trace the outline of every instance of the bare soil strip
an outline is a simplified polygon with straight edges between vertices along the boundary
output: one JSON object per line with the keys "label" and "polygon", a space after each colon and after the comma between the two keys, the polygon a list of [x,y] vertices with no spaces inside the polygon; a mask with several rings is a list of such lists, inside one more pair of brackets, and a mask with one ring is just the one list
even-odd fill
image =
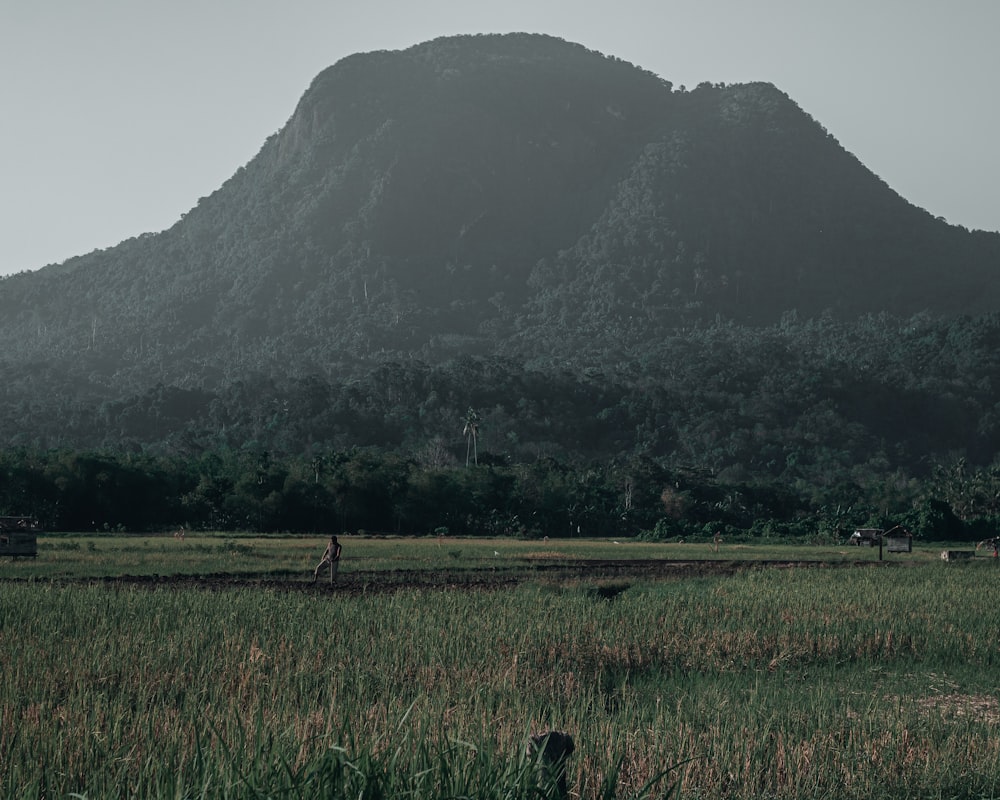
{"label": "bare soil strip", "polygon": [[[858,561],[833,562],[802,560],[672,560],[650,559],[595,560],[579,559],[553,562],[461,569],[454,568],[407,570],[342,571],[333,585],[323,578],[314,583],[310,573],[217,573],[201,575],[126,575],[97,578],[69,578],[53,579],[53,583],[102,585],[110,587],[142,587],[154,589],[189,588],[220,590],[258,588],[276,591],[345,595],[388,592],[409,589],[494,590],[539,580],[559,582],[574,581],[597,582],[643,580],[673,580],[697,577],[720,577],[751,570],[770,569],[832,569],[899,566],[890,562]],[[606,592],[609,599],[620,592]]]}

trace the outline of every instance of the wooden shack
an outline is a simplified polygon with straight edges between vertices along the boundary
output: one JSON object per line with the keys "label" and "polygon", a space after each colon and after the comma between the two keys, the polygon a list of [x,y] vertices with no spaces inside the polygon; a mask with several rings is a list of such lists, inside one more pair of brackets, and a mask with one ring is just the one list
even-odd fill
{"label": "wooden shack", "polygon": [[884,532],[883,536],[889,553],[908,553],[912,552],[912,542],[913,536],[907,529],[900,525],[898,525]]}
{"label": "wooden shack", "polygon": [[912,552],[912,535],[906,532],[896,532],[898,533],[887,534],[885,539],[888,552],[893,553],[908,553]]}
{"label": "wooden shack", "polygon": [[880,539],[882,532],[880,529],[859,529],[854,531],[849,540],[850,544],[858,546],[872,547],[880,544]]}
{"label": "wooden shack", "polygon": [[21,557],[29,557],[33,558],[37,556],[37,536],[40,531],[38,521],[28,517],[0,517],[0,556]]}

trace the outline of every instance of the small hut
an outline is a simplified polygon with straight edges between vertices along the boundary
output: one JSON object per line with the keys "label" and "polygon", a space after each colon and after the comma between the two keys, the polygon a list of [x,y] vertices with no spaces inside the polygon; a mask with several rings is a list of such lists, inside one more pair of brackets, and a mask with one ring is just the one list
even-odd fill
{"label": "small hut", "polygon": [[37,556],[37,536],[40,531],[40,527],[38,521],[28,517],[8,517],[0,517],[0,556],[23,557],[29,557],[33,558]]}
{"label": "small hut", "polygon": [[885,532],[884,536],[888,552],[907,553],[912,552],[912,534],[907,530],[901,526],[897,526]]}
{"label": "small hut", "polygon": [[882,532],[880,529],[858,529],[853,532],[849,539],[849,543],[856,546],[861,546],[872,547],[880,543],[880,539]]}

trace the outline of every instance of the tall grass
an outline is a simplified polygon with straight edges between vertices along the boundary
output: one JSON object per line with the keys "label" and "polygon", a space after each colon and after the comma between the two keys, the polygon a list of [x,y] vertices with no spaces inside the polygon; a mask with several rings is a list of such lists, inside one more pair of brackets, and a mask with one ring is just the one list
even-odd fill
{"label": "tall grass", "polygon": [[608,599],[588,583],[535,584],[500,592],[416,592],[349,598],[253,590],[138,590],[36,583],[0,584],[0,795],[5,797],[178,798],[307,797],[537,797],[536,772],[523,754],[527,735],[556,727],[574,734],[578,747],[568,763],[571,793],[585,798],[656,797],[813,798],[1000,797],[1000,711],[994,679],[998,654],[991,596],[982,587],[1000,577],[986,560],[962,566],[935,564],[899,570],[760,570],[730,577],[632,585]]}

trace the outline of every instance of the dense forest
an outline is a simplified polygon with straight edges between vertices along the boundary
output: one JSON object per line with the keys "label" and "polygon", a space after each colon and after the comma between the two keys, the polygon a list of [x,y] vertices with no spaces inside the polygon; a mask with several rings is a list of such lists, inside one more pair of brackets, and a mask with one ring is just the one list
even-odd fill
{"label": "dense forest", "polygon": [[685,330],[659,342],[639,359],[612,353],[580,371],[565,367],[557,357],[527,365],[509,358],[467,356],[434,366],[416,361],[381,363],[364,376],[338,382],[313,375],[283,380],[259,373],[215,390],[158,385],[126,400],[101,400],[96,391],[31,392],[34,375],[13,375],[4,388],[32,399],[0,405],[0,428],[5,446],[104,449],[181,456],[222,449],[260,448],[282,456],[308,455],[317,449],[372,447],[416,456],[431,448],[444,465],[464,460],[463,421],[469,407],[481,417],[478,447],[483,456],[510,462],[530,462],[547,456],[574,463],[642,456],[673,466],[693,466],[725,475],[827,485],[847,474],[901,470],[919,479],[929,475],[929,463],[960,456],[979,466],[991,463],[1000,443],[1000,315],[938,319],[922,315],[899,320],[882,314],[844,323],[828,317],[802,320],[791,314],[775,327],[752,328],[723,323]]}
{"label": "dense forest", "polygon": [[714,525],[756,536],[780,530],[813,536],[883,520],[903,520],[927,536],[964,535],[991,523],[989,494],[1000,435],[1000,236],[949,225],[901,199],[780,90],[768,84],[679,86],[625,62],[548,36],[518,35],[441,38],[407,50],[352,55],[318,75],[287,122],[246,166],[167,230],[0,281],[0,513],[35,513],[52,527],[245,527],[254,529],[501,532],[525,535],[694,535]]}
{"label": "dense forest", "polygon": [[[383,363],[364,378],[336,384],[316,377],[281,382],[259,375],[216,392],[160,386],[127,401],[88,404],[76,396],[38,398],[31,409],[3,405],[3,430],[20,431],[17,413],[41,414],[52,422],[47,431],[7,436],[8,470],[0,511],[45,510],[55,526],[232,526],[266,530],[335,528],[426,533],[443,526],[455,532],[662,534],[692,535],[717,525],[728,531],[783,531],[812,536],[846,527],[904,520],[926,537],[962,536],[964,519],[978,535],[1000,511],[1000,466],[994,461],[1000,439],[1000,315],[942,321],[921,315],[903,320],[881,315],[846,324],[827,317],[802,321],[791,315],[774,327],[752,329],[724,323],[678,333],[652,356],[669,365],[670,378],[648,379],[643,363],[609,362],[577,374],[552,363],[526,367],[509,359],[464,357],[442,365]],[[70,500],[54,487],[74,485]]]}
{"label": "dense forest", "polygon": [[53,530],[128,532],[191,529],[310,533],[329,532],[423,535],[479,535],[529,537],[632,536],[656,541],[725,537],[730,541],[795,539],[812,543],[841,543],[858,526],[888,528],[901,525],[928,540],[979,539],[994,535],[1000,520],[1000,468],[974,469],[962,460],[934,467],[933,482],[925,483],[892,476],[862,485],[847,482],[806,491],[774,482],[740,482],[690,468],[671,469],[643,457],[575,467],[548,457],[526,464],[503,464],[491,459],[460,466],[436,466],[432,460],[357,448],[307,457],[277,458],[265,450],[217,451],[194,458],[15,448],[0,452],[0,511],[31,508],[42,525]]}

